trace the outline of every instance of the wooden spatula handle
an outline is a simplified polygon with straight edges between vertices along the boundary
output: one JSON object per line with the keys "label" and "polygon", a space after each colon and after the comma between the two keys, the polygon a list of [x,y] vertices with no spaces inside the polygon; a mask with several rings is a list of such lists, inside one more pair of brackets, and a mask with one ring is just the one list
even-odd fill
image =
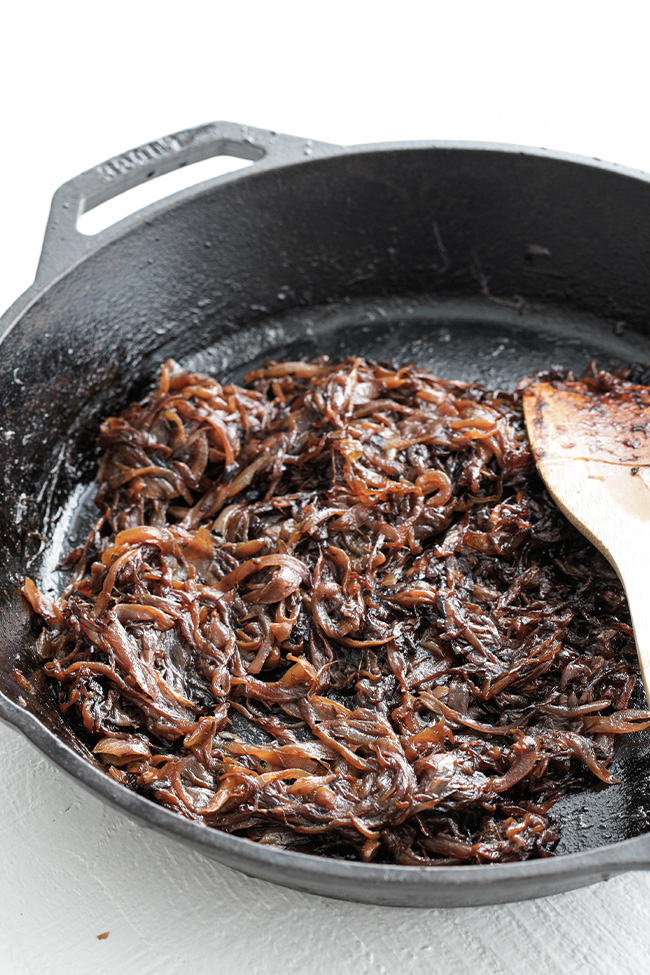
{"label": "wooden spatula handle", "polygon": [[631,615],[637,650],[643,681],[646,688],[650,685],[650,567],[644,572],[637,566],[636,571],[632,572],[628,569],[624,574],[619,570],[625,588]]}
{"label": "wooden spatula handle", "polygon": [[650,701],[650,468],[619,465],[599,461],[548,457],[538,459],[538,467],[554,500],[572,523],[582,531],[612,564],[625,588],[630,608],[644,684]]}

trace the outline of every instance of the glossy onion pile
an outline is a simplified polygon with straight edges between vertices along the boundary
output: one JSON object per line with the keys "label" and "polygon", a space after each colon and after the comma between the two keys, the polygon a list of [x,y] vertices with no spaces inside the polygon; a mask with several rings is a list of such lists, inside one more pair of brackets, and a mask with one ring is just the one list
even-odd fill
{"label": "glossy onion pile", "polygon": [[310,362],[273,362],[247,376],[248,390],[164,364],[159,386],[149,397],[102,424],[98,498],[101,516],[85,544],[68,558],[74,581],[55,602],[27,581],[23,592],[46,623],[39,639],[44,665],[64,711],[112,777],[186,817],[260,841],[312,853],[404,864],[479,863],[550,855],[558,837],[547,813],[568,787],[613,779],[607,770],[616,734],[648,726],[650,714],[628,709],[636,674],[636,655],[624,594],[612,569],[559,513],[535,474],[518,395],[440,379],[412,365],[398,369],[354,358],[337,364],[321,359]]}

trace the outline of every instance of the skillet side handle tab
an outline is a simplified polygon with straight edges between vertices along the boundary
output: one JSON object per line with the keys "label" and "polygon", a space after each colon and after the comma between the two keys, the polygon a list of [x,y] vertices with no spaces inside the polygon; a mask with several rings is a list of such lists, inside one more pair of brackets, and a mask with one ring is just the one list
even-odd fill
{"label": "skillet side handle tab", "polygon": [[[257,169],[280,165],[341,151],[340,147],[230,122],[213,122],[168,135],[127,151],[109,159],[63,184],[56,192],[53,198],[35,281],[36,285],[45,285],[72,266],[76,261],[105,243],[112,236],[112,227],[90,237],[80,233],[77,228],[78,219],[82,214],[136,186],[177,169],[215,156],[224,155],[251,160]],[[139,222],[141,213],[137,212],[119,222],[120,231]],[[164,198],[146,209],[148,213],[166,204]],[[182,193],[190,194],[194,189],[190,188]],[[237,171],[231,178],[241,177]]]}

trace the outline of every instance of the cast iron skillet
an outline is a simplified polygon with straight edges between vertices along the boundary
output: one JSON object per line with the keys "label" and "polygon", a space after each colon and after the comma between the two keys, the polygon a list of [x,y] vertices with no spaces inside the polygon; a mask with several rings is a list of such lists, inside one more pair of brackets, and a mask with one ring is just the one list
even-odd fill
{"label": "cast iron skillet", "polygon": [[[581,371],[594,356],[601,366],[650,360],[650,177],[593,161],[543,151],[479,144],[426,143],[343,148],[217,122],[164,138],[108,161],[61,186],[54,198],[35,284],[12,306],[0,322],[0,533],[3,565],[0,580],[0,714],[78,781],[131,815],[246,873],[306,891],[373,903],[412,906],[472,905],[536,897],[595,882],[625,870],[650,867],[650,835],[645,834],[650,806],[650,734],[620,742],[614,768],[621,785],[568,796],[556,807],[564,838],[556,858],[514,864],[425,868],[350,863],[276,850],[184,820],[112,781],[64,724],[39,673],[34,651],[37,626],[17,590],[26,572],[51,589],[60,584],[54,571],[68,532],[83,532],[96,457],[95,439],[100,419],[119,410],[156,380],[159,363],[168,357],[232,380],[268,357],[360,354],[400,362],[414,360],[448,378],[474,379],[511,388],[520,376],[553,363]],[[219,153],[255,160],[249,169],[192,187],[136,214],[93,238],[78,234],[78,215],[144,180]],[[18,667],[34,687],[31,694],[12,675]]]}

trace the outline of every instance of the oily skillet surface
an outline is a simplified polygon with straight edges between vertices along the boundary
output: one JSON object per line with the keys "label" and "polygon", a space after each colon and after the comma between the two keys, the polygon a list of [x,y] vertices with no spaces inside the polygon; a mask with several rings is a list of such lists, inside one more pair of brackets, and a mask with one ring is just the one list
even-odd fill
{"label": "oily skillet surface", "polygon": [[[163,139],[116,158],[64,185],[55,197],[36,284],[3,316],[0,331],[0,532],[4,543],[0,584],[0,713],[78,780],[119,807],[231,866],[299,889],[357,900],[407,906],[455,906],[514,900],[560,891],[650,864],[650,840],[645,834],[650,806],[650,736],[646,731],[619,743],[613,769],[621,785],[568,796],[555,807],[563,836],[557,858],[499,865],[422,868],[350,863],[275,850],[186,821],[111,781],[64,724],[40,675],[33,652],[38,626],[17,591],[26,572],[51,591],[60,586],[57,561],[92,515],[92,477],[98,455],[94,443],[101,417],[117,412],[156,380],[159,363],[171,355],[186,366],[240,382],[245,371],[269,358],[358,355],[401,363],[413,360],[443,376],[512,388],[521,375],[555,364],[581,371],[593,357],[601,367],[650,361],[650,329],[647,323],[650,184],[645,176],[596,163],[513,147],[438,144],[394,145],[343,149],[217,122]],[[218,153],[254,159],[251,169],[183,191],[91,239],[76,232],[77,214],[147,178]],[[26,675],[33,693],[15,682],[14,668]],[[650,382],[640,364],[636,381]]]}

